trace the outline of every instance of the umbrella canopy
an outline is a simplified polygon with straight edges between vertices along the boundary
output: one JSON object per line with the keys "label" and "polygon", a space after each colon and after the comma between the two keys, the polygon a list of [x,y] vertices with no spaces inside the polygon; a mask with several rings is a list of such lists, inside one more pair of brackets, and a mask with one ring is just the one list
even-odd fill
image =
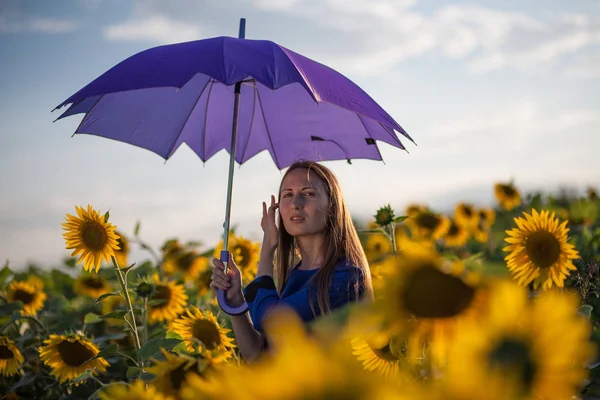
{"label": "umbrella canopy", "polygon": [[285,168],[298,159],[318,161],[360,158],[382,160],[376,141],[380,141],[405,149],[395,131],[410,139],[403,128],[366,93],[350,80],[335,70],[267,40],[252,40],[229,37],[207,39],[156,47],[138,53],[118,64],[61,103],[57,108],[71,105],[58,119],[81,113],[86,114],[75,133],[96,135],[124,142],[147,149],[166,159],[170,158],[183,142],[187,144],[204,162],[223,149],[230,151],[235,83],[241,83],[235,160],[240,164],[266,149],[279,169]]}

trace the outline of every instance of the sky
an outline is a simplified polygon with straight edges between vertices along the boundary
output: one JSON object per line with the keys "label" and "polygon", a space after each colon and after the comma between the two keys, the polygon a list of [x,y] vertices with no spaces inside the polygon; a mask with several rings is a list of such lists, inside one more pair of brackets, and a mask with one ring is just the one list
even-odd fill
{"label": "sky", "polygon": [[[168,160],[134,146],[89,135],[72,135],[81,120],[82,114],[53,122],[60,115],[53,108],[114,65],[136,53],[155,46],[219,36],[237,36],[240,17],[246,18],[246,38],[270,40],[333,68],[351,79],[371,96],[408,132],[417,145],[404,140],[407,152],[382,143],[378,144],[384,161],[363,160],[324,162],[338,176],[352,215],[357,220],[368,220],[378,207],[389,203],[400,215],[408,203],[420,202],[449,213],[457,202],[470,202],[480,207],[493,204],[493,183],[512,179],[520,189],[552,191],[565,186],[582,191],[589,186],[600,187],[597,153],[600,146],[600,2],[595,0],[465,1],[416,0],[180,0],[176,2],[119,0],[0,0],[0,261],[18,270],[31,263],[50,268],[70,253],[64,247],[61,224],[76,205],[111,211],[111,221],[126,235],[131,235],[137,220],[141,222],[140,236],[157,249],[166,238],[201,241],[206,249],[215,245],[222,234],[225,206],[228,154],[223,151],[204,163],[184,145]],[[241,166],[236,164],[231,219],[241,235],[260,241],[261,203],[276,191],[284,172],[277,169],[267,153],[261,153]],[[132,261],[147,259],[147,254],[134,247]]]}

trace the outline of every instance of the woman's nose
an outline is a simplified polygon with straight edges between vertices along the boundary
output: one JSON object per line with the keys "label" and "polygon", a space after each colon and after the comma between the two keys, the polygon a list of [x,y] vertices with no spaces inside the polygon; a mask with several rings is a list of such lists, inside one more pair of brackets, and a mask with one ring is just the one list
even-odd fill
{"label": "woman's nose", "polygon": [[292,202],[292,206],[296,209],[301,207],[303,203],[303,199],[302,195],[295,195]]}

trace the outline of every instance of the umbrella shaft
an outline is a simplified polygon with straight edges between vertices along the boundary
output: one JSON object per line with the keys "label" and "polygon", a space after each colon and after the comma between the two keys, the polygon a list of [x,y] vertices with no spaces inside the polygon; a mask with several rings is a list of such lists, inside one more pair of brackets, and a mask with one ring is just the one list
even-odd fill
{"label": "umbrella shaft", "polygon": [[238,121],[238,114],[241,86],[241,82],[237,82],[235,85],[234,94],[234,103],[233,114],[232,131],[230,153],[229,169],[227,191],[224,228],[224,241],[223,250],[228,251],[228,241],[230,225],[231,204],[232,200],[233,180],[235,161]]}

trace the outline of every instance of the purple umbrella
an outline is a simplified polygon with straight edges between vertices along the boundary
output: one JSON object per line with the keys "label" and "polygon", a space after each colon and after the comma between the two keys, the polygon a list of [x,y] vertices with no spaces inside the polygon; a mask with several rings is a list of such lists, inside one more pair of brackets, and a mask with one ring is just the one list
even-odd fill
{"label": "purple umbrella", "polygon": [[[234,165],[236,160],[240,165],[263,150],[267,150],[278,168],[283,169],[299,159],[312,161],[366,159],[382,160],[376,141],[382,141],[404,150],[396,131],[413,141],[400,125],[368,95],[352,81],[330,68],[270,41],[244,39],[245,19],[241,18],[239,38],[219,37],[156,47],[135,54],[113,67],[60,104],[55,109],[71,104],[58,119],[81,113],[86,114],[74,134],[90,134],[117,140],[147,149],[167,160],[184,142],[205,162],[223,148],[230,153],[224,231],[224,249],[219,257],[227,266],[228,254],[228,238]],[[245,312],[247,304],[231,308],[226,302],[224,291],[218,290],[219,305],[226,313],[234,315]]]}

